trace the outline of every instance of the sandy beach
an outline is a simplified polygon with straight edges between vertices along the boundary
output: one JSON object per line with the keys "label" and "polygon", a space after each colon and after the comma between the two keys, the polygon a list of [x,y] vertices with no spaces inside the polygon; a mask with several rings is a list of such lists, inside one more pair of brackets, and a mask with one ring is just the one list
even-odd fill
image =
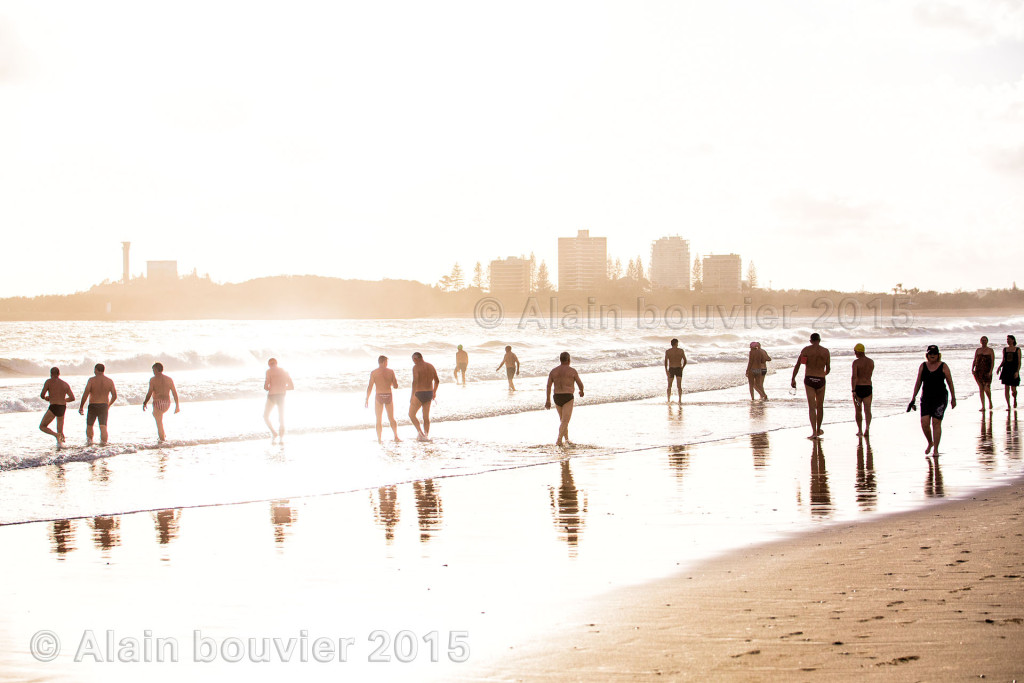
{"label": "sandy beach", "polygon": [[1017,680],[1024,672],[1024,564],[1022,560],[1024,479],[965,500],[946,502],[864,523],[840,525],[812,534],[730,553],[675,577],[616,591],[575,611],[560,636],[513,649],[504,665],[465,680],[811,680],[851,680],[871,674],[893,680]]}

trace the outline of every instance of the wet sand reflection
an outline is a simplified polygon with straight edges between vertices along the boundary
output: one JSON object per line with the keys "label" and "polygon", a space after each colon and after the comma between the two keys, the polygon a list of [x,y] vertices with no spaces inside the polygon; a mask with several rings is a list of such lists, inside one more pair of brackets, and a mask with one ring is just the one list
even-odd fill
{"label": "wet sand reflection", "polygon": [[570,557],[577,557],[579,538],[585,523],[584,517],[587,510],[587,503],[586,494],[577,489],[574,482],[569,459],[560,462],[561,481],[556,493],[555,487],[548,487],[555,526],[560,539],[568,544]]}
{"label": "wet sand reflection", "polygon": [[877,501],[877,486],[873,458],[873,451],[868,437],[863,437],[858,440],[856,455],[856,466],[857,470],[855,487],[857,503],[861,509],[867,512],[873,511],[876,507]]}

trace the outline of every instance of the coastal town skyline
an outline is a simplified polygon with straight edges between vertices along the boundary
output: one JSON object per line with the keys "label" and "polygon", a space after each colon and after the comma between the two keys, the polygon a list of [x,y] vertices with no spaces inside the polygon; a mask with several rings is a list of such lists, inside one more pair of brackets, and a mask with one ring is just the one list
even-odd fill
{"label": "coastal town skyline", "polygon": [[935,291],[1010,287],[1024,252],[1024,7],[996,0],[904,0],[889,2],[649,3],[640,8],[611,3],[526,4],[514,13],[458,1],[429,7],[406,2],[390,7],[314,3],[283,15],[264,6],[239,8],[184,2],[169,13],[119,0],[94,5],[5,3],[0,18],[0,219],[7,260],[0,298],[81,291],[117,269],[109,245],[130,239],[142,259],[173,260],[227,282],[284,274],[435,282],[453,266],[531,252],[554,270],[557,238],[585,229],[608,238],[609,252],[625,260],[649,254],[650,241],[664,235],[683,234],[700,254],[736,254],[756,261],[762,281],[776,288],[886,290],[898,283]]}

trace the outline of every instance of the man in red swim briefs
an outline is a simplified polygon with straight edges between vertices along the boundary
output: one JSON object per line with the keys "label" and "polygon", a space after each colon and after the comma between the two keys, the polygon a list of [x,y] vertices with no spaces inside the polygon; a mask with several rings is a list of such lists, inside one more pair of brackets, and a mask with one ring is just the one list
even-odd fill
{"label": "man in red swim briefs", "polygon": [[394,414],[394,409],[391,390],[398,388],[397,378],[393,370],[387,367],[388,358],[382,354],[378,359],[378,368],[371,372],[366,397],[365,407],[368,407],[371,391],[376,390],[375,410],[376,420],[376,431],[378,442],[382,442],[382,412],[386,408],[390,425],[393,431],[395,442],[400,441],[397,432],[397,424]]}

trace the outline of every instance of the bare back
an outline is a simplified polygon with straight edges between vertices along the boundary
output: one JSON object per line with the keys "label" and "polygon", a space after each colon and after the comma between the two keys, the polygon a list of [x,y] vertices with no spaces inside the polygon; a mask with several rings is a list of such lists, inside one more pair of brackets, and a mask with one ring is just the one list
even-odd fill
{"label": "bare back", "polygon": [[828,373],[830,369],[830,353],[828,349],[817,344],[812,344],[802,349],[800,355],[802,360],[805,360],[805,376],[816,377],[825,377]]}
{"label": "bare back", "polygon": [[152,376],[148,385],[155,399],[160,399],[169,400],[171,393],[174,388],[174,383],[171,378],[162,374]]}
{"label": "bare back", "polygon": [[98,375],[90,378],[87,382],[83,395],[83,399],[88,398],[88,402],[94,404],[111,404],[111,395],[116,396],[116,390],[113,381],[104,375]]}
{"label": "bare back", "polygon": [[853,386],[870,386],[872,383],[872,377],[874,366],[874,361],[866,356],[864,357],[855,359],[852,364],[852,382]]}
{"label": "bare back", "polygon": [[398,388],[397,379],[394,371],[389,368],[379,368],[371,371],[371,380],[377,394],[389,394],[393,388]]}
{"label": "bare back", "polygon": [[673,347],[666,350],[665,357],[668,362],[668,367],[672,368],[676,367],[680,367],[685,356],[683,349],[678,347]]}
{"label": "bare back", "polygon": [[552,384],[553,393],[566,394],[570,394],[574,393],[575,385],[580,382],[579,376],[576,370],[569,365],[565,364],[555,367],[549,374],[549,379]]}
{"label": "bare back", "polygon": [[74,402],[74,396],[69,384],[63,380],[56,378],[50,378],[44,382],[42,395],[52,405],[66,405],[69,400]]}
{"label": "bare back", "polygon": [[266,373],[265,389],[268,391],[268,395],[285,394],[287,390],[295,389],[289,374],[283,369],[278,366],[275,366],[268,369]]}
{"label": "bare back", "polygon": [[414,392],[419,391],[435,391],[435,386],[440,383],[435,367],[432,364],[425,362],[413,365],[413,384],[412,389]]}

